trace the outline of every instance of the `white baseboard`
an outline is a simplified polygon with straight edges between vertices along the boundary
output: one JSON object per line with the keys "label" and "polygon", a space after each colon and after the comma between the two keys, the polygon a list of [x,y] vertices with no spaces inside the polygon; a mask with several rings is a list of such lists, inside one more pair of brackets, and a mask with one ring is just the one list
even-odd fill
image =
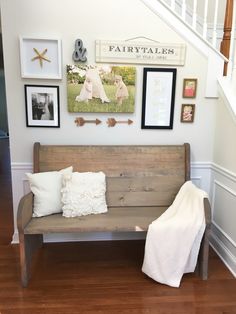
{"label": "white baseboard", "polygon": [[217,233],[212,233],[210,244],[211,246],[223,262],[233,275],[236,279],[236,259],[235,257],[230,251],[219,238],[216,234]]}

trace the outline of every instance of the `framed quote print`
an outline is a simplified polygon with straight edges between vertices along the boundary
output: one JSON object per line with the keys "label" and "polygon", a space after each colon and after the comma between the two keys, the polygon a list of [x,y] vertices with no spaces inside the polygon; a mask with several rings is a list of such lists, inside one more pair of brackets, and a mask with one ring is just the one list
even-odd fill
{"label": "framed quote print", "polygon": [[141,129],[173,129],[174,104],[175,100],[176,76],[176,69],[172,68],[144,68],[143,77],[143,87],[142,110],[142,116]]}

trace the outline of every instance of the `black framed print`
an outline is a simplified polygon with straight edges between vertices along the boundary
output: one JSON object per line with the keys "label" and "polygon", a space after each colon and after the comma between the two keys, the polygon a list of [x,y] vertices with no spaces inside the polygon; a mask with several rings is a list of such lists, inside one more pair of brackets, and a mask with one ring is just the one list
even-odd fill
{"label": "black framed print", "polygon": [[26,123],[27,127],[55,127],[60,128],[59,98],[59,86],[34,85],[25,85],[25,94],[26,116]]}
{"label": "black framed print", "polygon": [[143,75],[143,89],[142,106],[142,110],[141,129],[173,129],[174,105],[175,100],[176,78],[176,72],[177,72],[175,68],[144,68]]}

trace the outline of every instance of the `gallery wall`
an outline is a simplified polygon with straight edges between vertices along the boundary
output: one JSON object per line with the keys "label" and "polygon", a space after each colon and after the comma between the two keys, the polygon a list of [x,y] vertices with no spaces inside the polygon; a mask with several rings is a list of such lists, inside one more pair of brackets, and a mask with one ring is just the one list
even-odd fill
{"label": "gallery wall", "polygon": [[[169,131],[145,130],[140,129],[142,90],[142,66],[137,66],[137,77],[135,113],[125,117],[132,118],[134,124],[128,127],[123,125],[109,130],[105,123],[96,127],[91,125],[78,129],[73,122],[76,115],[67,113],[66,64],[72,64],[72,55],[75,39],[82,38],[88,51],[88,63],[95,64],[95,39],[109,39],[122,40],[142,36],[161,42],[184,43],[182,39],[150,11],[139,0],[125,1],[113,1],[103,0],[98,2],[90,0],[85,2],[74,0],[56,2],[55,0],[49,1],[24,0],[20,1],[14,0],[2,1],[2,20],[4,47],[5,68],[7,91],[7,99],[11,140],[11,156],[13,162],[32,162],[32,143],[37,140],[44,143],[113,144],[129,144],[144,143],[149,144],[190,142],[192,147],[194,161],[203,161],[210,160],[212,155],[212,140],[213,118],[212,114],[215,101],[204,99],[204,95],[206,59],[195,49],[187,44],[186,62],[184,67],[177,67],[177,80],[174,119],[174,129]],[[62,66],[63,76],[62,80],[42,80],[22,79],[20,69],[19,36],[58,38],[62,39]],[[24,84],[33,84],[40,84],[59,85],[60,93],[61,129],[27,128],[25,122]],[[190,103],[196,103],[196,119],[192,125],[180,124],[180,113],[181,105],[184,101],[182,97],[182,82],[185,77],[194,77],[199,79],[197,98]],[[109,114],[91,114],[91,117],[98,117],[105,121]]]}
{"label": "gallery wall", "polygon": [[[4,57],[9,126],[14,198],[14,213],[15,213],[20,196],[26,192],[24,172],[32,170],[32,145],[36,141],[46,144],[175,144],[189,142],[191,146],[191,159],[194,177],[198,180],[202,175],[201,171],[206,171],[209,178],[208,165],[213,155],[213,142],[216,100],[204,98],[206,79],[207,59],[198,50],[183,39],[163,22],[139,0],[112,0],[88,1],[76,0],[43,0],[39,1],[33,0],[1,0],[1,7]],[[186,43],[186,60],[184,66],[175,66],[177,73],[176,91],[173,130],[146,130],[141,129],[143,65],[137,65],[135,109],[134,114],[83,113],[67,113],[66,64],[73,64],[72,57],[75,40],[81,37],[88,52],[88,64],[95,64],[95,40],[99,39],[112,40],[126,40],[140,36],[139,41],[156,41],[164,43]],[[26,36],[46,38],[59,38],[62,42],[62,80],[34,79],[25,79],[21,77],[19,42],[19,36]],[[24,90],[24,84],[57,85],[60,89],[60,108],[61,124],[60,128],[34,128],[26,127]],[[197,78],[198,82],[197,95],[195,99],[182,99],[183,78]],[[184,103],[196,104],[195,118],[193,123],[180,123],[181,105]],[[76,116],[92,119],[99,118],[103,123],[97,126],[90,124],[78,128],[74,122]],[[120,119],[133,119],[133,124],[129,125],[121,124],[109,129],[106,123],[107,118],[111,116]],[[208,181],[204,186],[209,190]]]}

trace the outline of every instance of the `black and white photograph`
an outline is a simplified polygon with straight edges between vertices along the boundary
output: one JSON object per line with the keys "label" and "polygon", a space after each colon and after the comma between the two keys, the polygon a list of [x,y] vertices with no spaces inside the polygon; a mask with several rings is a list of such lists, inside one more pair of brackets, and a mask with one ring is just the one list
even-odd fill
{"label": "black and white photograph", "polygon": [[59,112],[59,86],[29,85],[25,85],[25,91],[26,113],[26,125],[29,127],[60,127]]}

